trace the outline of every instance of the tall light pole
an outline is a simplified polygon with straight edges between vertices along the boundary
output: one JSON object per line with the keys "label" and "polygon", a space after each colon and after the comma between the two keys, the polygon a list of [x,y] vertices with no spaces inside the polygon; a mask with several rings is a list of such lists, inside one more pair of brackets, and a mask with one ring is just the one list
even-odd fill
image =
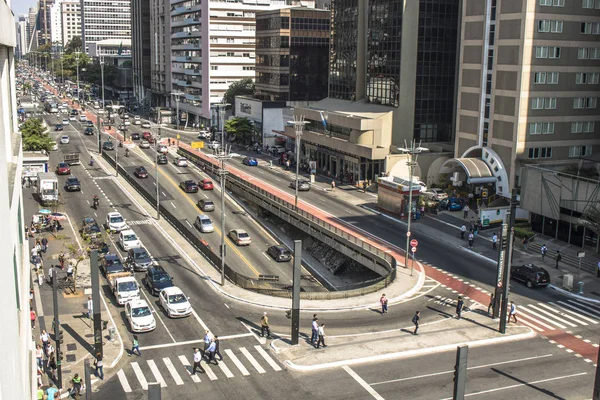
{"label": "tall light pole", "polygon": [[176,126],[178,132],[179,130],[179,100],[180,102],[179,96],[181,96],[185,94],[181,92],[172,92],[171,95],[174,96],[175,96],[176,108]]}
{"label": "tall light pole", "polygon": [[158,143],[161,137],[161,127],[159,124],[158,129],[158,136],[155,140],[155,169],[156,191],[156,209],[157,215],[156,219],[159,220],[160,218],[160,196],[159,183],[158,160],[158,153],[157,149]]}
{"label": "tall light pole", "polygon": [[64,74],[63,61],[64,53],[61,48],[60,56],[61,54],[61,88],[64,88]]}
{"label": "tall light pole", "polygon": [[80,52],[76,50],[75,55],[76,62],[77,68],[77,102],[79,103],[79,64],[79,58]]}
{"label": "tall light pole", "polygon": [[295,188],[295,208],[298,209],[298,197],[299,175],[300,153],[301,142],[301,138],[303,131],[304,126],[307,122],[304,121],[304,115],[298,116],[300,117],[294,116],[294,121],[288,121],[288,124],[293,124],[295,129],[295,133],[296,141],[295,139],[296,147],[296,165]]}
{"label": "tall light pole", "polygon": [[102,107],[103,113],[106,112],[105,103],[105,96],[104,77],[104,61],[103,56],[100,60],[101,71],[101,75],[102,95]]}
{"label": "tall light pole", "polygon": [[[409,194],[408,209],[407,230],[406,241],[405,264],[408,268],[409,253],[410,251],[412,206],[413,180],[414,168],[417,164],[418,153],[419,154],[424,151],[428,151],[428,149],[420,146],[421,142],[417,145],[415,140],[411,140],[410,147],[408,147],[405,140],[405,147],[397,149],[410,156],[409,157],[407,164],[409,168]],[[413,268],[411,268],[411,277],[412,275]]]}

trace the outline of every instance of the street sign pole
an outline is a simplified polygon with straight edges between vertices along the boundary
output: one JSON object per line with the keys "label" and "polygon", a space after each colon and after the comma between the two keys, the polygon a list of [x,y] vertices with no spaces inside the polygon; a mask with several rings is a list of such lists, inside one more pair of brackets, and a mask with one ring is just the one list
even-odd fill
{"label": "street sign pole", "polygon": [[101,314],[100,291],[98,260],[98,250],[92,250],[90,256],[90,267],[92,290],[93,325],[94,333],[94,343],[95,357],[102,359],[103,357],[102,325]]}
{"label": "street sign pole", "polygon": [[[592,400],[600,400],[600,368],[597,364],[596,369],[595,379],[593,391]],[[598,350],[598,359],[600,359],[600,347]]]}
{"label": "street sign pole", "polygon": [[461,345],[457,347],[457,351],[454,375],[454,379],[453,400],[464,400],[465,396],[466,382],[467,369],[468,351],[468,345]]}
{"label": "street sign pole", "polygon": [[509,290],[510,276],[510,270],[514,241],[514,228],[517,199],[517,192],[515,188],[512,191],[510,207],[508,218],[508,238],[506,246],[507,248],[507,254],[505,258],[502,286],[501,310],[499,331],[503,334],[506,332]]}
{"label": "street sign pole", "polygon": [[291,342],[293,346],[299,344],[300,306],[301,271],[302,251],[302,240],[294,240],[294,253],[293,276],[292,305],[292,323]]}

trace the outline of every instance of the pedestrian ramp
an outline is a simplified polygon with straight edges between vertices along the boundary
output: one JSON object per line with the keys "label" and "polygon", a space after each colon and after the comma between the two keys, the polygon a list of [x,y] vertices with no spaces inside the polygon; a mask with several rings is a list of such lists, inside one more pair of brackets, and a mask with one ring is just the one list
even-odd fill
{"label": "pedestrian ramp", "polygon": [[160,357],[149,359],[145,358],[147,353],[151,358],[152,354],[144,351],[142,357],[134,356],[129,365],[118,371],[117,376],[125,393],[129,393],[139,389],[148,390],[148,382],[158,382],[161,387],[178,386],[189,384],[201,384],[223,379],[231,379],[237,377],[244,377],[254,374],[259,375],[282,371],[282,367],[258,344],[253,347],[241,347],[235,350],[231,349],[223,349],[222,354],[225,361],[218,361],[218,365],[207,363],[203,358],[201,365],[207,373],[191,375],[193,367],[193,355],[188,353],[166,357]]}
{"label": "pedestrian ramp", "polygon": [[591,326],[600,325],[600,305],[582,300],[576,300],[572,300],[541,303],[534,303],[525,305],[517,306],[517,317],[519,322],[530,327],[536,331],[541,332],[559,329],[566,330],[581,326]]}

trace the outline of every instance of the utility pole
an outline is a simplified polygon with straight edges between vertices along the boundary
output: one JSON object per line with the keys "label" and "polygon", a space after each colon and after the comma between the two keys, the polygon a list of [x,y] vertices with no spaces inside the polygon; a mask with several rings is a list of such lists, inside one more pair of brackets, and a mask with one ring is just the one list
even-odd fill
{"label": "utility pole", "polygon": [[296,165],[295,188],[295,208],[298,209],[298,195],[299,175],[300,153],[301,138],[303,131],[304,126],[307,122],[304,121],[304,114],[298,117],[294,116],[294,121],[288,121],[288,124],[293,124],[295,129],[295,133],[296,141],[295,139],[296,149]]}
{"label": "utility pole", "polygon": [[102,324],[101,314],[100,291],[98,260],[98,250],[92,250],[90,256],[90,266],[92,290],[92,298],[94,337],[94,343],[95,357],[103,358]]}
{"label": "utility pole", "polygon": [[155,168],[156,190],[156,209],[157,215],[156,219],[159,220],[160,218],[160,195],[159,182],[158,161],[158,157],[157,144],[161,137],[161,128],[159,124],[158,129],[158,136],[155,140]]}
{"label": "utility pole", "polygon": [[[596,370],[595,379],[593,392],[592,399],[593,400],[600,400],[600,368],[597,363]],[[598,360],[600,360],[600,347],[598,350]]]}
{"label": "utility pole", "polygon": [[56,353],[57,375],[57,385],[58,389],[62,389],[62,363],[63,355],[60,348],[63,341],[62,331],[60,328],[59,312],[58,299],[58,275],[55,271],[52,275],[53,304],[54,318],[52,328],[53,326],[55,345]]}
{"label": "utility pole", "polygon": [[291,341],[292,345],[297,345],[299,342],[300,309],[300,300],[301,278],[302,245],[302,240],[294,240],[294,253],[293,276],[292,303],[292,324]]}
{"label": "utility pole", "polygon": [[454,379],[453,400],[464,400],[465,396],[466,382],[467,367],[468,353],[468,345],[461,345],[457,347],[456,360],[454,374]]}

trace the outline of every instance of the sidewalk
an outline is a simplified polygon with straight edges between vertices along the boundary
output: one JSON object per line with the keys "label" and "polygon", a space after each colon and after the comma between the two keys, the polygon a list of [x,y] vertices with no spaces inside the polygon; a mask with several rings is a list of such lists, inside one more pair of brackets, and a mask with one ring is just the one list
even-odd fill
{"label": "sidewalk", "polygon": [[[41,343],[40,336],[41,330],[46,330],[50,335],[52,346],[56,349],[53,327],[54,315],[52,286],[49,279],[49,269],[54,266],[54,273],[59,281],[58,299],[59,309],[59,319],[63,336],[61,351],[64,357],[61,364],[62,372],[62,385],[64,389],[70,387],[70,380],[76,372],[84,379],[84,360],[89,359],[92,364],[94,357],[93,334],[93,322],[86,316],[87,297],[91,292],[91,281],[89,259],[82,260],[77,267],[76,292],[65,285],[66,271],[61,270],[58,256],[61,251],[68,255],[68,245],[81,246],[74,221],[67,220],[62,222],[63,229],[54,234],[50,233],[37,234],[36,238],[46,237],[48,241],[47,251],[43,256],[44,282],[40,286],[36,280],[32,265],[32,278],[34,294],[34,308],[38,317],[38,322],[34,331],[34,339],[36,343]],[[120,338],[117,334],[115,341],[109,341],[108,330],[104,330],[103,357],[105,379],[109,378],[113,368],[121,358],[123,352]],[[38,204],[33,200],[31,189],[24,189],[24,201],[25,207],[24,214],[28,216],[38,211]],[[108,329],[116,327],[114,321],[108,312],[106,302],[102,296],[102,318],[108,321]],[[42,375],[43,389],[54,382],[50,373]],[[92,370],[92,376],[91,385],[95,391],[99,381]],[[34,246],[35,240],[30,238],[30,248]]]}
{"label": "sidewalk", "polygon": [[409,321],[405,321],[402,328],[390,331],[367,334],[336,336],[327,336],[325,340],[328,347],[317,349],[308,342],[309,338],[302,338],[298,346],[292,346],[287,339],[275,339],[271,344],[279,358],[283,362],[291,369],[301,371],[313,371],[342,366],[348,366],[365,363],[412,357],[455,350],[458,345],[466,344],[472,347],[521,340],[536,336],[535,332],[528,327],[508,323],[505,335],[498,332],[498,320],[493,320],[486,315],[484,308],[477,308],[470,312],[463,313],[463,318],[458,321],[453,315],[427,324],[421,324],[417,335],[413,335],[414,325]]}

